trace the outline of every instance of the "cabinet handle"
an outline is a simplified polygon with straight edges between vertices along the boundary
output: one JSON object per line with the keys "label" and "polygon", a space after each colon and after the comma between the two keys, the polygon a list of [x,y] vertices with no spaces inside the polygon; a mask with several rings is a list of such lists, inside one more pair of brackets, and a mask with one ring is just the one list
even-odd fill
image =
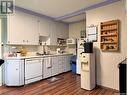
{"label": "cabinet handle", "polygon": [[25,60],[28,61],[34,61],[32,59],[30,60]]}
{"label": "cabinet handle", "polygon": [[29,42],[27,39],[27,44]]}
{"label": "cabinet handle", "polygon": [[25,40],[22,41],[25,42]]}
{"label": "cabinet handle", "polygon": [[50,63],[52,68],[52,57],[51,59],[51,62]]}
{"label": "cabinet handle", "polygon": [[25,61],[37,61],[41,62],[41,60],[37,59],[29,59]]}
{"label": "cabinet handle", "polygon": [[47,68],[52,68],[52,66],[51,66]]}

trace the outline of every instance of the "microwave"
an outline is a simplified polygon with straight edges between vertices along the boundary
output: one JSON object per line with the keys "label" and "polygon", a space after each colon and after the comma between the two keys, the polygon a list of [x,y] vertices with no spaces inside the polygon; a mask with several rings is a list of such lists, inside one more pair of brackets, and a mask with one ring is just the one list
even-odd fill
{"label": "microwave", "polygon": [[68,45],[71,44],[75,44],[75,39],[71,38],[70,39],[66,39],[68,40],[66,41]]}

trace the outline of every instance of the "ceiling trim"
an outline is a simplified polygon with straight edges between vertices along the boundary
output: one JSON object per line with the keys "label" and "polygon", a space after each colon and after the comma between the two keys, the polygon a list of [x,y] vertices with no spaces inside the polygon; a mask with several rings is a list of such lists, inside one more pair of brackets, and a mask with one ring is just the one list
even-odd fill
{"label": "ceiling trim", "polygon": [[86,19],[84,19],[80,20],[71,22],[68,23],[71,24],[82,22],[84,21],[84,23]]}
{"label": "ceiling trim", "polygon": [[[77,16],[83,14],[87,11],[90,10],[104,6],[114,3],[119,1],[121,0],[109,0],[96,4],[90,6],[79,10],[71,13],[67,14],[66,15],[55,18],[49,16],[43,15],[45,14],[38,13],[34,11],[29,10],[18,6],[15,6],[15,10],[21,11],[25,13],[26,13],[40,17],[48,19],[55,21],[61,22],[67,24],[66,22],[62,21],[63,20],[74,17],[75,16]],[[76,22],[75,20],[74,22]],[[72,21],[71,23],[73,23]]]}
{"label": "ceiling trim", "polygon": [[26,13],[40,17],[41,17],[49,19],[54,20],[55,18],[48,16],[47,16],[43,14],[38,13],[27,9],[16,6],[15,5],[15,10],[21,11],[25,13]]}
{"label": "ceiling trim", "polygon": [[66,15],[55,18],[56,21],[62,20],[76,16],[81,14],[85,13],[85,11],[91,10],[97,8],[111,4],[117,2],[121,0],[109,0],[96,4],[92,5],[86,8],[81,9],[77,11],[67,14]]}
{"label": "ceiling trim", "polygon": [[29,14],[37,16],[43,18],[49,19],[53,21],[60,22],[65,24],[69,24],[68,23],[61,21],[62,20],[56,21],[55,18],[48,16],[47,16],[43,14],[38,13],[27,9],[21,7],[15,6],[15,10],[16,10]]}

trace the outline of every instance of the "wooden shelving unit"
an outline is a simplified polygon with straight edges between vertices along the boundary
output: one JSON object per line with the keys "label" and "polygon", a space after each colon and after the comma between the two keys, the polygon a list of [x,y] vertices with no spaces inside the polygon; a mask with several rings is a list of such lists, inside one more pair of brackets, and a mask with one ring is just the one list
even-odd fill
{"label": "wooden shelving unit", "polygon": [[100,27],[101,28],[100,31],[101,31],[100,38],[100,47],[102,51],[118,51],[119,45],[119,38],[118,40],[119,36],[119,20],[111,20],[113,21],[101,22]]}

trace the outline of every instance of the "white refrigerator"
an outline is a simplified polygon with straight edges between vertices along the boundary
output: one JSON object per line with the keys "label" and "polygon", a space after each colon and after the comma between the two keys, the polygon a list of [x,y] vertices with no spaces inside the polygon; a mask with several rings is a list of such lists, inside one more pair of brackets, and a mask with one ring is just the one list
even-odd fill
{"label": "white refrigerator", "polygon": [[81,74],[81,59],[80,58],[83,51],[84,53],[84,43],[85,39],[83,38],[79,38],[81,39],[77,39],[77,60],[76,64],[77,62],[76,67],[76,72],[77,74]]}

